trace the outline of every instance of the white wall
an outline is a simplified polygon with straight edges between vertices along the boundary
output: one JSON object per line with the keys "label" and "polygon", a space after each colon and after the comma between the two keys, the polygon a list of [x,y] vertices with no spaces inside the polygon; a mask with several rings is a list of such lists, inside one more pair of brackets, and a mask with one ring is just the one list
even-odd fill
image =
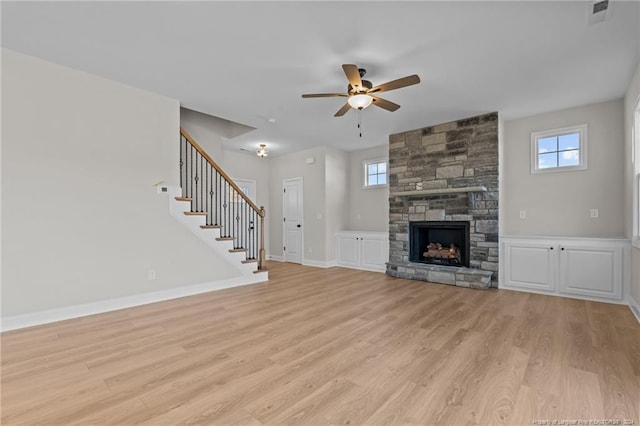
{"label": "white wall", "polygon": [[331,148],[327,148],[325,160],[325,213],[326,221],[325,230],[326,250],[325,257],[326,261],[330,262],[336,259],[335,246],[335,233],[346,228],[347,224],[349,205],[349,158],[346,152]]}
{"label": "white wall", "polygon": [[[632,207],[633,193],[634,167],[632,160],[632,127],[634,124],[634,113],[635,107],[640,97],[640,63],[637,69],[626,93],[624,101],[624,159],[624,188],[625,234],[627,238],[632,238],[633,230],[633,205]],[[632,247],[631,252],[631,295],[636,303],[640,303],[640,248]],[[640,135],[636,135],[636,140],[640,140]]]}
{"label": "white wall", "polygon": [[[587,237],[603,237],[618,238],[624,235],[623,171],[620,165],[624,163],[623,154],[623,100],[614,100],[505,122],[504,149],[504,192],[500,197],[504,204],[503,233],[509,235]],[[588,170],[537,174],[530,174],[530,132],[564,127],[588,123]],[[589,211],[593,208],[599,209],[599,219],[591,219]],[[527,219],[519,219],[520,210],[525,210]]]}
{"label": "white wall", "polygon": [[385,145],[362,150],[349,152],[349,212],[347,225],[349,230],[364,231],[378,231],[387,232],[389,221],[389,187],[364,189],[364,174],[363,161],[384,158],[388,158],[388,145]]}
{"label": "white wall", "polygon": [[223,137],[229,125],[229,121],[212,116],[184,108],[180,108],[180,126],[185,129],[200,146],[219,164],[223,163],[224,155],[222,145]]}
{"label": "white wall", "polygon": [[[167,195],[157,195],[153,183],[163,180],[168,184],[178,184],[179,105],[177,101],[7,50],[2,48],[2,314],[3,318],[236,277],[240,273],[220,259],[169,215]],[[148,281],[148,269],[156,269],[158,280]]]}

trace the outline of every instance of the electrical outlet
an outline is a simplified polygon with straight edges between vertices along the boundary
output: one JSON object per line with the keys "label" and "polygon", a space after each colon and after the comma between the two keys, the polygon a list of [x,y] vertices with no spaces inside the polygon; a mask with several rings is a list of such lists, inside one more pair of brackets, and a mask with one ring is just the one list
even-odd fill
{"label": "electrical outlet", "polygon": [[521,219],[525,219],[526,217],[526,211],[524,210],[520,210],[519,214],[519,218]]}
{"label": "electrical outlet", "polygon": [[149,269],[148,272],[148,279],[149,281],[153,281],[156,280],[156,270],[154,269]]}
{"label": "electrical outlet", "polygon": [[596,208],[590,210],[590,217],[593,218],[599,218],[599,210]]}

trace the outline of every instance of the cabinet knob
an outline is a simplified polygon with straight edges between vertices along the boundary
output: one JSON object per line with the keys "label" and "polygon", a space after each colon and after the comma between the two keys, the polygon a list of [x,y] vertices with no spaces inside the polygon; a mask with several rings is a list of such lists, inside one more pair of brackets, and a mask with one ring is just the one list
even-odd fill
{"label": "cabinet knob", "polygon": [[551,247],[550,246],[550,250],[553,250],[555,248]]}
{"label": "cabinet knob", "polygon": [[563,251],[566,249],[563,247],[560,249]]}

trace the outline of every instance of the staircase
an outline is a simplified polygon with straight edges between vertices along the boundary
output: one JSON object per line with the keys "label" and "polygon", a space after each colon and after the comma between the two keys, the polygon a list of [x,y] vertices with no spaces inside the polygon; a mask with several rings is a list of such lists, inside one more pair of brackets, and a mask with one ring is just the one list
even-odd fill
{"label": "staircase", "polygon": [[223,254],[233,264],[244,273],[264,273],[266,279],[264,240],[264,225],[265,211],[264,207],[258,207],[185,130],[180,128],[180,188],[174,188],[169,192],[172,197],[171,208],[173,215],[177,217],[210,246]]}

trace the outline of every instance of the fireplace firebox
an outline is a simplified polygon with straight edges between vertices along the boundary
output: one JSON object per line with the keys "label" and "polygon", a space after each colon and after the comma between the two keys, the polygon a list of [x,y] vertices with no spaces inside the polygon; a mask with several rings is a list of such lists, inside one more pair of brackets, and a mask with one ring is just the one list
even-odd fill
{"label": "fireplace firebox", "polygon": [[414,262],[440,265],[469,267],[470,251],[470,223],[465,221],[417,221],[409,223],[409,261]]}

